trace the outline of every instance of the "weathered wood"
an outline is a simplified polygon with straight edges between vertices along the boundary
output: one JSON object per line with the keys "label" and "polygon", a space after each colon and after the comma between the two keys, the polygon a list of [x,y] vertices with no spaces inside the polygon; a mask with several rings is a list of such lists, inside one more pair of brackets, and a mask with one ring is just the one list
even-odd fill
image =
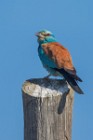
{"label": "weathered wood", "polygon": [[71,140],[71,136],[72,118],[72,110],[74,94],[72,89],[69,86],[69,89],[67,83],[63,80],[59,80],[51,79],[47,80],[43,79],[32,79],[25,82],[22,88],[23,94],[23,99],[24,119],[24,140]]}

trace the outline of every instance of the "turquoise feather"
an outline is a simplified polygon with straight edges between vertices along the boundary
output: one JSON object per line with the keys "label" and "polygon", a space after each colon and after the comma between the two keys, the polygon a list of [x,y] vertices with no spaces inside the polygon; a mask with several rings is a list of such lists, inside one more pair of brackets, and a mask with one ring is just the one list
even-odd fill
{"label": "turquoise feather", "polygon": [[49,58],[44,52],[42,48],[42,44],[54,42],[56,42],[56,40],[53,34],[50,35],[52,36],[48,36],[43,39],[45,40],[38,40],[39,43],[38,52],[40,59],[43,65],[49,73],[54,74],[52,75],[56,74],[56,71],[50,68],[57,68],[57,66],[52,59]]}
{"label": "turquoise feather", "polygon": [[40,59],[43,63],[43,65],[46,65],[53,68],[57,67],[53,60],[50,59],[44,52],[41,46],[39,46],[38,51]]}

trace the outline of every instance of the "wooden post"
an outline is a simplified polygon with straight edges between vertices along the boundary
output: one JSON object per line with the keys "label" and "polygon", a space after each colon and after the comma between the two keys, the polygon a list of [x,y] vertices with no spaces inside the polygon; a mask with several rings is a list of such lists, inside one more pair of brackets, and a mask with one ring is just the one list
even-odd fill
{"label": "wooden post", "polygon": [[23,99],[24,119],[24,140],[71,140],[71,136],[72,118],[72,110],[74,94],[72,89],[69,86],[69,89],[67,84],[64,80],[60,80],[50,79],[49,80],[43,79],[32,79],[27,81],[23,84],[22,90],[23,94]]}

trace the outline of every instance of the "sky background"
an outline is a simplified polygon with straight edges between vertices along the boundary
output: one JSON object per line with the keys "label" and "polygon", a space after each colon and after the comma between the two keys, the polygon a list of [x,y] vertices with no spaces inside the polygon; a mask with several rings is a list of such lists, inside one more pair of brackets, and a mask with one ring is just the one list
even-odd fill
{"label": "sky background", "polygon": [[93,18],[93,0],[64,0],[66,1],[60,0],[0,0],[0,140],[23,140],[23,117],[22,98],[21,87],[23,83],[26,79],[44,77],[47,73],[43,68],[39,59],[37,51],[38,44],[37,39],[34,34],[42,29],[47,29],[53,32],[57,40],[65,46],[70,52],[72,56],[74,64],[78,72],[78,75],[82,78],[84,82],[79,84],[85,93],[84,95],[75,94],[73,114],[72,140],[92,140],[93,138],[93,77]]}

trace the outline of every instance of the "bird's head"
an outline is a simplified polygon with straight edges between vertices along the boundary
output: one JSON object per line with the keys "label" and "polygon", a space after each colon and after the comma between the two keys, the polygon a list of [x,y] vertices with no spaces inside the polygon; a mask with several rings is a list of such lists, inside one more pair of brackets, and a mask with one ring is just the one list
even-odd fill
{"label": "bird's head", "polygon": [[40,32],[36,33],[37,38],[38,36],[38,43],[41,44],[52,42],[56,42],[54,35],[49,31],[47,30],[41,30],[43,31],[38,31]]}

